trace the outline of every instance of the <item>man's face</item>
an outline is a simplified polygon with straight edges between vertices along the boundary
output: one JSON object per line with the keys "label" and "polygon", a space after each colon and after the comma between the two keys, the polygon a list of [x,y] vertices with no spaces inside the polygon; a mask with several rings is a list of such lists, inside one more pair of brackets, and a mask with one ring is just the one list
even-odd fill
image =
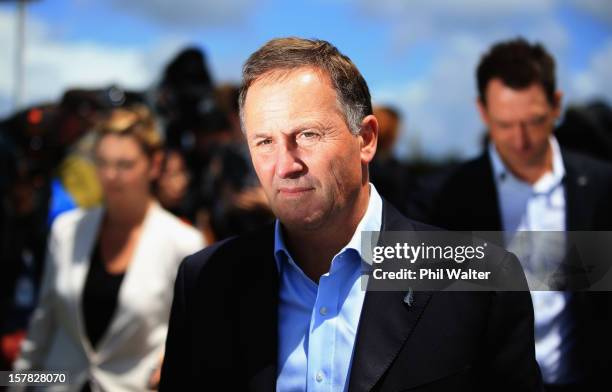
{"label": "man's face", "polygon": [[311,230],[342,220],[353,207],[362,187],[367,179],[364,169],[375,153],[364,152],[362,137],[351,134],[336,100],[336,94],[327,76],[312,68],[301,68],[284,75],[272,72],[256,81],[248,90],[243,109],[243,118],[246,135],[254,167],[275,215],[288,227]]}
{"label": "man's face", "polygon": [[516,90],[505,85],[502,80],[495,78],[488,83],[486,91],[486,105],[479,101],[479,107],[482,120],[488,126],[491,139],[504,162],[515,170],[545,164],[549,144],[548,140],[553,131],[555,122],[560,112],[560,93],[556,93],[554,106],[547,99],[543,87],[539,84],[535,83],[524,89]]}

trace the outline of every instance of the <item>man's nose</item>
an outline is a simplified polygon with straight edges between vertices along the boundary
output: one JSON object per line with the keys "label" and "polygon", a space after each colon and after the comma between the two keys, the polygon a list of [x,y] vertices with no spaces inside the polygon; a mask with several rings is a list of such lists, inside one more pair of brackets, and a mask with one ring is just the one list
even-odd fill
{"label": "man's nose", "polygon": [[524,122],[519,122],[517,129],[515,131],[515,147],[520,150],[524,150],[529,148],[531,146],[529,133],[528,124]]}
{"label": "man's nose", "polygon": [[282,179],[293,178],[298,177],[303,174],[305,167],[304,163],[299,158],[297,154],[297,148],[292,146],[283,146],[278,149],[276,167],[276,176]]}

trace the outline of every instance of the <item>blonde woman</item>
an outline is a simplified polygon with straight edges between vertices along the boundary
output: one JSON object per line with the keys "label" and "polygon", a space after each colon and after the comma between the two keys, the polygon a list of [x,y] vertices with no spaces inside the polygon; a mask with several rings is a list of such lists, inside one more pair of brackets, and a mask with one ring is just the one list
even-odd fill
{"label": "blonde woman", "polygon": [[152,373],[162,359],[175,277],[180,261],[203,246],[202,235],[160,207],[151,194],[151,183],[159,175],[161,140],[150,112],[145,107],[138,106],[127,109],[115,109],[100,127],[95,149],[97,172],[104,194],[104,205],[100,208],[68,212],[58,217],[52,228],[39,304],[33,315],[27,337],[15,367],[19,370],[54,370],[69,372],[70,384],[56,387],[68,391],[133,391],[146,390]]}

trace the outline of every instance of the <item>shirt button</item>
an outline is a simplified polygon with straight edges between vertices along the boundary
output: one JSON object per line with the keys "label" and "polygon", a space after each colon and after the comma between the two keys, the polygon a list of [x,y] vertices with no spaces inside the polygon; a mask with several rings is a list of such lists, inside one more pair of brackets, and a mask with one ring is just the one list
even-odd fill
{"label": "shirt button", "polygon": [[324,377],[322,372],[321,371],[317,372],[317,373],[315,378],[317,382],[321,382],[322,381]]}
{"label": "shirt button", "polygon": [[320,314],[324,316],[325,315],[327,314],[328,309],[324,306],[320,308]]}

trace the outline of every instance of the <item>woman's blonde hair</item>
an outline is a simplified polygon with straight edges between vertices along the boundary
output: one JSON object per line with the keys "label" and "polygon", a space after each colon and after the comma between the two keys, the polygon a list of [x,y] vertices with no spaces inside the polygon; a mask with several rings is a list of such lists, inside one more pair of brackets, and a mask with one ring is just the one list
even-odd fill
{"label": "woman's blonde hair", "polygon": [[148,157],[151,157],[163,147],[163,141],[153,113],[144,105],[140,104],[135,104],[127,107],[123,107],[111,110],[108,114],[96,127],[98,135],[98,141],[107,135],[130,136],[134,138]]}

